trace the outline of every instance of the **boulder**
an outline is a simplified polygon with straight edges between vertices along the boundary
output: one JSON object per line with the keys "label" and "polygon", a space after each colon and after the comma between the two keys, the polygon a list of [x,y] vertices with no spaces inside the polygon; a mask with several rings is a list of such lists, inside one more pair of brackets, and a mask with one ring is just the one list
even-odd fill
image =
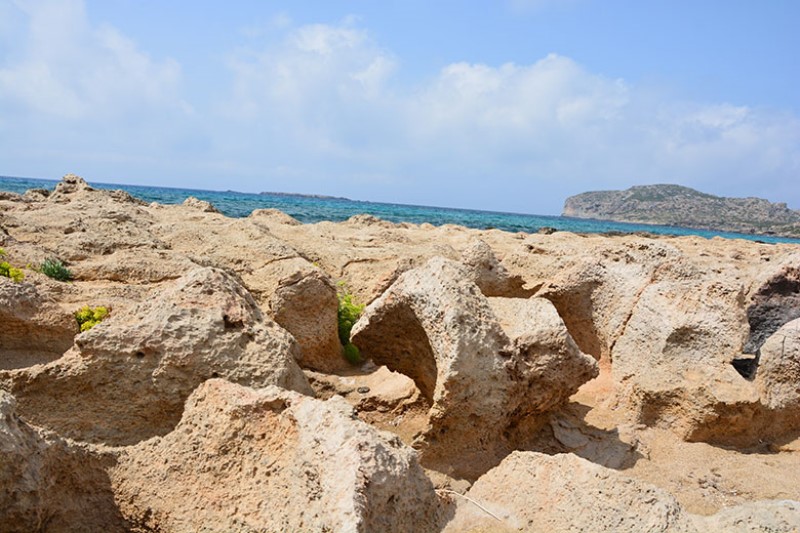
{"label": "boulder", "polygon": [[197,386],[207,379],[220,376],[235,382],[260,386],[273,384],[311,394],[311,389],[295,361],[298,345],[288,333],[262,314],[246,290],[226,272],[209,268],[198,268],[165,288],[156,296],[140,304],[129,312],[117,313],[113,310],[107,319],[76,338],[74,347],[62,358],[47,365],[0,374],[19,401],[19,410],[31,422],[73,438],[89,442],[125,445],[169,432],[179,420],[185,400]]}
{"label": "boulder", "polygon": [[771,414],[768,427],[761,428],[760,433],[763,437],[772,436],[772,437],[800,432],[800,319],[795,319],[782,327],[767,339],[761,347],[758,367],[755,379],[755,384],[759,392],[761,404]]}
{"label": "boulder", "polygon": [[444,529],[445,533],[489,531],[518,531],[534,533],[558,531],[584,531],[617,533],[630,532],[698,533],[691,517],[670,494],[655,487],[569,454],[551,456],[534,452],[513,452],[499,465],[478,479],[466,494],[468,500],[458,499],[458,508],[453,519]]}
{"label": "boulder", "polygon": [[415,453],[390,434],[379,432],[353,417],[351,407],[338,396],[324,402],[272,386],[256,390],[213,378],[197,389],[187,401],[185,413],[174,432],[127,449],[113,473],[114,485],[122,513],[135,525],[147,531],[229,531],[246,532],[279,531],[404,532],[409,531],[440,531],[437,496],[416,459]]}
{"label": "boulder", "polygon": [[219,210],[211,203],[207,201],[198,199],[198,198],[192,196],[188,196],[182,204],[183,206],[198,210],[207,213],[221,214]]}
{"label": "boulder", "polygon": [[612,372],[617,403],[628,410],[636,423],[669,428],[687,440],[731,442],[752,437],[752,417],[758,410],[758,395],[753,385],[734,368],[734,361],[741,356],[748,330],[742,285],[724,283],[720,281],[661,281],[649,285],[640,296],[623,333],[614,346]]}
{"label": "boulder", "polygon": [[[513,341],[502,328],[487,299],[470,279],[469,272],[464,266],[444,258],[433,258],[424,266],[405,273],[379,298],[369,305],[353,328],[351,338],[364,354],[378,364],[411,377],[430,406],[428,427],[415,441],[414,446],[420,450],[423,464],[433,468],[445,468],[450,476],[474,478],[498,462],[511,446],[509,429],[517,427],[525,419],[554,407],[596,373],[596,365],[565,339],[569,336],[561,323],[561,332],[553,333],[552,328],[557,326],[553,314],[547,315],[541,325],[542,338],[515,331]],[[538,321],[537,311],[546,308],[537,301],[529,315]],[[556,368],[559,375],[550,377],[542,374]],[[554,391],[547,388],[555,384],[563,390]],[[531,391],[538,386],[544,390]]]}
{"label": "boulder", "polygon": [[38,287],[28,282],[16,283],[5,277],[0,277],[0,322],[2,329],[0,336],[0,370],[26,367],[55,360],[71,347],[75,336],[78,332],[78,326],[72,314],[62,309],[52,298],[41,292]]}
{"label": "boulder", "polygon": [[794,533],[800,530],[800,502],[789,500],[768,500],[752,502],[724,509],[711,516],[696,516],[694,519],[699,531],[710,533],[759,533],[763,532],[776,533]]}
{"label": "boulder", "polygon": [[472,279],[486,296],[501,297],[526,297],[531,295],[533,291],[524,289],[524,281],[521,276],[510,274],[497,258],[490,246],[484,240],[474,238],[462,252],[462,263],[470,270]]}
{"label": "boulder", "polygon": [[279,281],[278,285],[269,301],[270,314],[274,320],[294,336],[301,348],[298,362],[301,367],[322,372],[330,372],[345,368],[348,364],[342,354],[342,348],[338,335],[337,318],[338,301],[336,289],[328,276],[319,269],[315,269],[309,272],[299,271]]}
{"label": "boulder", "polygon": [[12,395],[0,390],[0,529],[5,533],[26,533],[32,531],[52,532],[67,531],[104,531],[120,533],[131,530],[117,509],[106,470],[115,462],[115,455],[111,452],[71,443],[25,423],[16,414],[16,403]]}

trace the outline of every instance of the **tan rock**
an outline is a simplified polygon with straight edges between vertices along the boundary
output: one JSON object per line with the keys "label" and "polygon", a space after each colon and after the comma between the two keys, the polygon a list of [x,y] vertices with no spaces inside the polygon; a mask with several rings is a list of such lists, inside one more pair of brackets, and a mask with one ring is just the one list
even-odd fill
{"label": "tan rock", "polygon": [[71,443],[27,424],[15,414],[16,402],[10,394],[0,390],[0,530],[6,533],[77,531],[97,531],[120,532],[129,531],[128,525],[117,510],[106,469],[115,462],[113,453]]}
{"label": "tan rock", "polygon": [[245,289],[223,271],[200,267],[164,290],[156,297],[139,305],[129,313],[111,313],[109,318],[76,338],[75,345],[64,357],[47,365],[0,374],[19,401],[19,411],[30,421],[69,437],[90,442],[123,445],[170,432],[180,418],[184,402],[194,388],[207,379],[220,376],[239,383],[261,385],[274,384],[308,393],[312,392],[295,361],[296,343],[288,333],[263,315]]}
{"label": "tan rock", "polygon": [[[546,316],[540,325],[531,325],[532,337],[520,334],[512,341],[503,330],[487,300],[469,277],[469,271],[460,264],[441,258],[434,258],[424,266],[404,274],[379,298],[367,307],[352,331],[352,339],[366,357],[412,378],[430,407],[428,427],[415,442],[425,466],[446,468],[452,476],[474,478],[498,461],[509,447],[507,431],[529,416],[545,412],[564,400],[582,383],[596,374],[596,365],[568,342],[568,334],[552,308],[541,302],[531,304],[530,316],[536,316],[544,308]],[[559,387],[569,382],[571,386],[555,392],[547,387],[557,383]],[[554,369],[560,374],[553,376],[545,375]],[[537,326],[544,335],[536,337]]]}
{"label": "tan rock", "polygon": [[759,363],[756,375],[755,382],[759,392],[762,404],[768,409],[788,418],[795,423],[787,424],[786,430],[799,427],[796,422],[800,422],[800,319],[795,319],[782,327],[767,339],[760,349]]}
{"label": "tan rock", "polygon": [[164,531],[303,531],[380,532],[439,531],[438,502],[431,484],[417,462],[413,451],[403,446],[396,437],[376,431],[353,417],[351,407],[339,397],[324,402],[273,387],[256,390],[217,380],[210,380],[189,397],[185,414],[174,432],[128,449],[112,475],[122,513],[140,527]]}
{"label": "tan rock", "polygon": [[697,532],[690,515],[684,511],[675,499],[666,492],[575,456],[567,454],[552,456],[531,452],[513,452],[499,465],[477,480],[466,495],[470,501],[460,501],[454,518],[444,529],[445,533],[488,531],[519,531],[534,533],[560,531],[625,532]]}
{"label": "tan rock", "polygon": [[274,320],[293,335],[301,347],[301,355],[298,361],[302,367],[314,370],[329,372],[344,368],[348,365],[342,354],[342,347],[338,337],[337,316],[338,301],[335,287],[328,276],[316,268],[307,274],[300,270],[291,276],[280,280],[278,286],[269,301],[269,309]]}
{"label": "tan rock", "polygon": [[789,500],[775,500],[773,501],[759,501],[726,508],[714,515],[707,517],[694,517],[698,530],[710,533],[759,533],[763,532],[778,533],[792,533],[800,531],[800,502]]}
{"label": "tan rock", "polygon": [[65,351],[71,347],[75,336],[78,332],[78,325],[71,313],[65,311],[51,298],[40,291],[38,287],[29,282],[16,283],[5,277],[0,277],[0,322],[2,329],[0,336],[0,369],[22,368],[54,360],[62,356]]}
{"label": "tan rock", "polygon": [[531,295],[533,291],[522,288],[525,283],[521,276],[512,276],[500,262],[489,245],[485,241],[474,238],[462,252],[462,263],[470,270],[472,279],[486,296],[503,297],[526,297]]}

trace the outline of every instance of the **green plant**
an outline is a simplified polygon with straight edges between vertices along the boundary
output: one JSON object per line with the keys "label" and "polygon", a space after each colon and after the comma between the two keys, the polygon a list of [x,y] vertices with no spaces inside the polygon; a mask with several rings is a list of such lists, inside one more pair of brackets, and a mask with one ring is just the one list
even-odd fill
{"label": "green plant", "polygon": [[75,317],[81,332],[87,331],[96,325],[101,321],[108,316],[109,312],[107,308],[102,306],[91,308],[87,305],[75,312]]}
{"label": "green plant", "polygon": [[357,365],[363,362],[362,356],[358,347],[352,343],[348,343],[343,347],[344,357],[350,364]]}
{"label": "green plant", "polygon": [[48,258],[39,266],[39,271],[49,277],[58,281],[70,281],[72,278],[72,273],[58,258]]}
{"label": "green plant", "polygon": [[[0,275],[11,279],[16,282],[21,282],[24,278],[24,274],[21,269],[16,268],[12,267],[9,263],[5,261],[0,261]],[[0,258],[6,255],[5,249],[0,248]]]}
{"label": "green plant", "polygon": [[343,352],[346,359],[352,364],[357,364],[361,363],[363,359],[357,346],[350,342],[350,336],[352,328],[360,316],[365,306],[357,304],[353,301],[353,295],[347,291],[344,282],[340,282],[338,294],[338,310],[337,314],[338,322],[338,333],[340,341],[344,348]]}

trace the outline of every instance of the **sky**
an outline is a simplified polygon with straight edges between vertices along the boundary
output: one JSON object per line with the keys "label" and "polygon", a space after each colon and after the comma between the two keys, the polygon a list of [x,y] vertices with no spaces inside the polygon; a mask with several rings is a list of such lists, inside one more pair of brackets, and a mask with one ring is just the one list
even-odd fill
{"label": "sky", "polygon": [[67,173],[78,173],[89,181],[250,192],[273,191],[343,196],[355,199],[538,214],[559,214],[567,196],[590,190],[621,189],[640,184],[677,183],[722,196],[758,196],[800,208],[800,3],[795,0],[485,0],[276,0],[224,2],[200,0],[0,0],[0,175],[57,179]]}

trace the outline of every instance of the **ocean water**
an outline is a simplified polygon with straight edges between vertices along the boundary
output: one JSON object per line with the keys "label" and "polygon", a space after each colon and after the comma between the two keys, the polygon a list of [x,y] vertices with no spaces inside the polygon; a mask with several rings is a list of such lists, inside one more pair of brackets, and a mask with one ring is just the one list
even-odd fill
{"label": "ocean water", "polygon": [[[164,204],[179,204],[190,196],[211,202],[218,210],[230,217],[247,217],[254,209],[269,208],[279,209],[304,223],[313,223],[323,221],[343,221],[356,214],[369,214],[393,222],[429,223],[434,225],[453,224],[479,229],[493,228],[513,232],[535,232],[544,227],[579,233],[644,232],[667,235],[695,235],[707,238],[718,237],[744,239],[770,243],[800,243],[800,239],[704,230],[671,226],[636,224],[555,216],[548,216],[371,202],[332,198],[321,198],[272,194],[255,194],[230,191],[214,191],[101,183],[90,183],[94,187],[100,189],[121,189],[147,202],[156,202]],[[58,181],[0,176],[0,191],[22,193],[31,188],[53,189]]]}

